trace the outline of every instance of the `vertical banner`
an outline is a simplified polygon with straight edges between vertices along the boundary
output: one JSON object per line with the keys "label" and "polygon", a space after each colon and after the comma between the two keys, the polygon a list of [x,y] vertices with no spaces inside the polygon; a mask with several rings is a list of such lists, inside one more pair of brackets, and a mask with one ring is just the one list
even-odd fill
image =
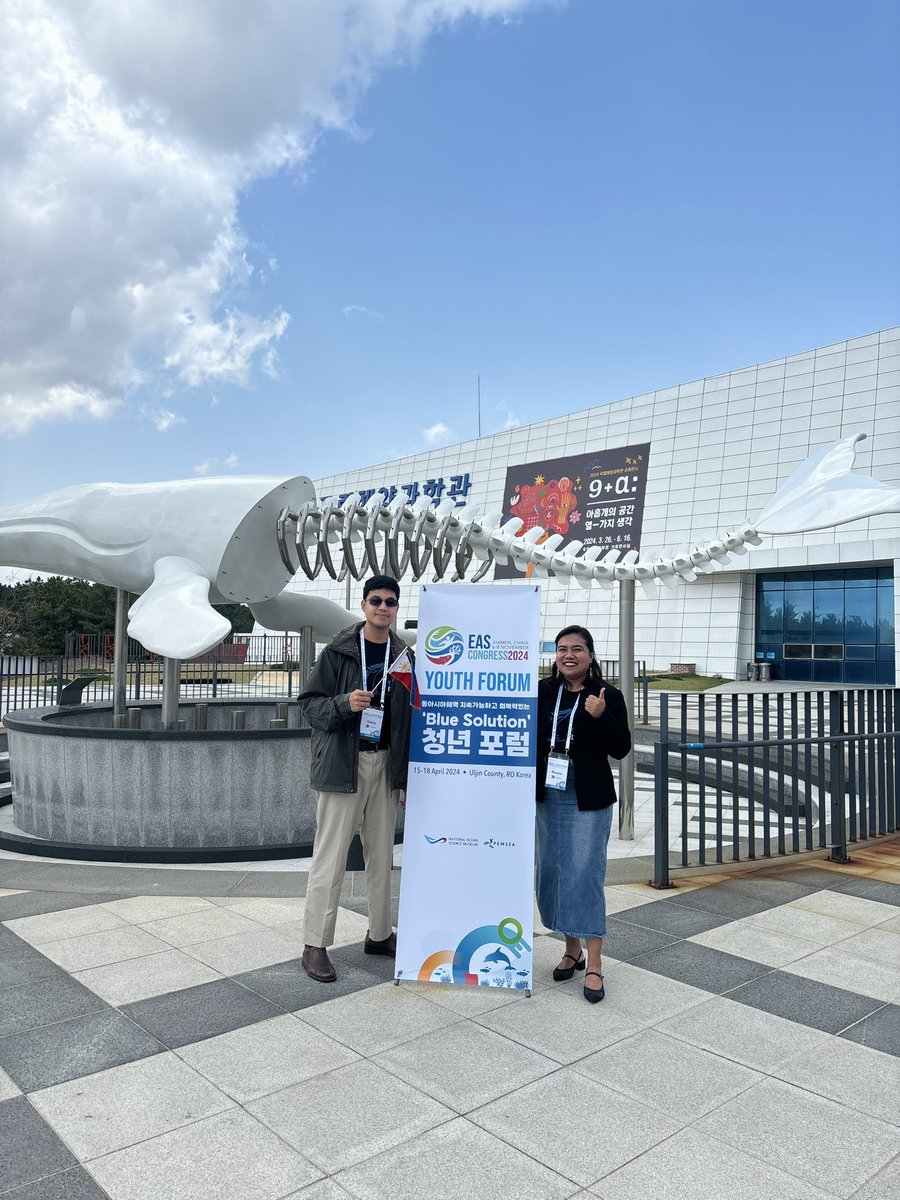
{"label": "vertical banner", "polygon": [[537,586],[426,585],[421,588],[416,675],[422,705],[413,712],[395,977],[452,984],[531,989],[532,981],[535,771],[540,617],[540,593]]}
{"label": "vertical banner", "polygon": [[[513,466],[507,469],[504,500],[503,521],[517,516],[522,522],[519,534],[539,525],[549,534],[564,535],[563,548],[574,538],[586,548],[616,549],[621,553],[640,548],[640,543],[650,444],[637,444]],[[522,572],[511,563],[495,566],[494,579],[521,578]],[[526,574],[530,577],[534,568],[529,567]]]}

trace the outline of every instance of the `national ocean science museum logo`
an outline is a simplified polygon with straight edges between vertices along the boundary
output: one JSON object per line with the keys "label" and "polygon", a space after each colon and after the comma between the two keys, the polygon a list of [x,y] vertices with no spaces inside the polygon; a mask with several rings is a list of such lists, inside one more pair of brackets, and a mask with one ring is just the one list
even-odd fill
{"label": "national ocean science museum logo", "polygon": [[426,656],[432,664],[439,666],[451,665],[457,662],[463,654],[465,646],[462,634],[452,626],[438,626],[430,631],[425,638],[424,647]]}

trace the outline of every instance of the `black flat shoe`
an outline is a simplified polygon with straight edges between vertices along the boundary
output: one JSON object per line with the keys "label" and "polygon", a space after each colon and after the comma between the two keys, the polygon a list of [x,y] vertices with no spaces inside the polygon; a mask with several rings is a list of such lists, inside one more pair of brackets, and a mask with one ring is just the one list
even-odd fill
{"label": "black flat shoe", "polygon": [[565,954],[562,960],[569,959],[573,964],[571,968],[556,967],[553,971],[553,977],[554,981],[566,981],[572,978],[576,970],[581,971],[585,969],[586,961],[583,957],[577,961],[573,955]]}
{"label": "black flat shoe", "polygon": [[586,973],[585,979],[593,975],[601,980],[601,985],[598,989],[589,987],[585,984],[583,988],[583,993],[586,1000],[591,1003],[596,1003],[602,1000],[605,995],[605,987],[603,981],[604,977],[601,973],[591,971]]}

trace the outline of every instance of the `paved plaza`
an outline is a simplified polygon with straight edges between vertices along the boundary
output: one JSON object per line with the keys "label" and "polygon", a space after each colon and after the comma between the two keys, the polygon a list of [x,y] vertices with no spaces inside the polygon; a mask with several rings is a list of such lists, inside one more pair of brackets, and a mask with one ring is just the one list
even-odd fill
{"label": "paved plaza", "polygon": [[852,867],[839,869],[820,857],[693,879],[664,894],[637,883],[612,883],[605,962],[607,998],[595,1007],[582,1000],[579,981],[551,982],[561,943],[544,932],[536,937],[535,993],[390,982],[391,961],[362,954],[366,923],[361,876],[348,876],[338,925],[337,984],[314,984],[301,969],[304,871],[133,867],[0,858],[0,1195],[5,1200],[288,1200],[419,1200],[509,1192],[521,1200],[570,1197],[810,1200],[889,1200],[900,1188],[900,839],[855,850]]}

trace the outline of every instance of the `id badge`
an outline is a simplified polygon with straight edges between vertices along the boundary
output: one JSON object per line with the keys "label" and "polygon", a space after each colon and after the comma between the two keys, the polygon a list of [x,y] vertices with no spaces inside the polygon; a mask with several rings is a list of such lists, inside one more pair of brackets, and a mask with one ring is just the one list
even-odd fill
{"label": "id badge", "polygon": [[548,758],[545,785],[558,790],[565,790],[567,782],[570,760],[567,755],[557,752],[551,752]]}
{"label": "id badge", "polygon": [[376,742],[380,740],[384,714],[384,710],[380,708],[370,708],[362,710],[361,716],[360,738]]}

